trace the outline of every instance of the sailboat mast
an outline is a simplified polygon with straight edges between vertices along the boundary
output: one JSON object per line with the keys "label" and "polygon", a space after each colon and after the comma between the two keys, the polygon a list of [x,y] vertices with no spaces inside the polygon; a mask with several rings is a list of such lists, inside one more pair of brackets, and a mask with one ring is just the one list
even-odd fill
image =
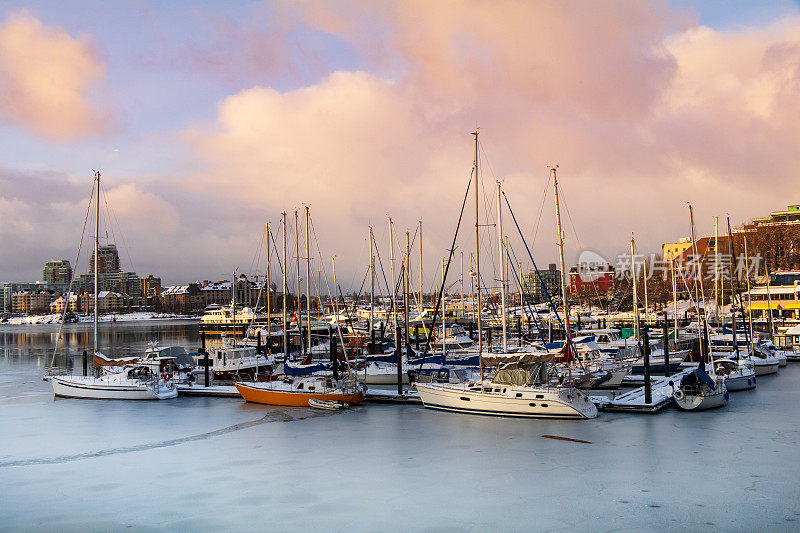
{"label": "sailboat mast", "polygon": [[637,271],[635,259],[635,240],[632,232],[630,243],[631,262],[632,284],[632,296],[634,319],[634,341],[638,343],[639,335],[639,314],[638,309],[637,286]]}
{"label": "sailboat mast", "polygon": [[301,283],[300,266],[299,243],[299,218],[298,211],[294,210],[295,226],[295,245],[296,267],[297,295],[297,301],[296,312],[297,320],[298,338],[302,348],[302,331],[301,308]]}
{"label": "sailboat mast", "polygon": [[745,267],[745,274],[747,286],[748,300],[748,310],[749,336],[750,344],[749,349],[751,353],[754,347],[753,332],[754,334],[752,315],[752,303],[750,290],[749,261],[748,256],[746,235],[744,239]]}
{"label": "sailboat mast", "polygon": [[[369,335],[372,336],[374,331],[374,304],[375,306],[374,297],[375,282],[374,259],[374,252],[373,229],[371,225],[369,227],[370,255],[370,260],[369,264],[370,272],[370,282],[371,286],[370,291],[370,306],[369,317],[370,331]],[[374,350],[374,346],[370,347]]]}
{"label": "sailboat mast", "polygon": [[[445,258],[441,256],[441,263],[442,285],[443,288],[442,293],[440,296],[442,303],[443,310],[442,315],[442,341],[443,355],[446,357],[447,352],[446,347],[446,313],[444,293],[445,291]],[[435,330],[435,324],[432,325],[432,332],[436,331]]]}
{"label": "sailboat mast", "polygon": [[464,271],[463,254],[463,250],[460,253],[460,288],[462,319],[466,317],[466,306],[464,290]]}
{"label": "sailboat mast", "polygon": [[[424,309],[423,300],[423,259],[422,220],[419,220],[419,284],[419,315],[422,320],[423,307]],[[424,319],[422,322],[424,327]]]}
{"label": "sailboat mast", "polygon": [[504,353],[508,353],[507,334],[507,328],[506,289],[506,272],[505,268],[506,262],[506,256],[504,248],[502,219],[501,198],[501,185],[499,180],[496,181],[497,195],[497,209],[498,243],[500,258],[500,262],[501,282],[500,286],[501,298],[501,315],[502,329],[502,348]]}
{"label": "sailboat mast", "polygon": [[287,296],[288,291],[287,278],[287,238],[286,231],[287,227],[286,220],[286,210],[282,214],[282,232],[283,236],[282,249],[282,289],[283,293],[282,304],[283,340],[284,344],[284,360],[289,361],[289,340],[287,316]]}
{"label": "sailboat mast", "polygon": [[672,286],[673,296],[673,314],[674,337],[676,344],[679,339],[678,322],[678,315],[677,292],[677,282],[675,268],[675,257],[673,257],[670,265],[671,269]]}
{"label": "sailboat mast", "polygon": [[478,337],[478,352],[480,365],[480,376],[482,380],[484,376],[484,366],[482,358],[483,341],[482,334],[481,307],[480,272],[479,222],[479,178],[478,155],[478,137],[479,133],[477,130],[472,133],[474,136],[474,162],[473,171],[475,196],[475,258],[476,266],[475,270],[476,274],[476,306]]}
{"label": "sailboat mast", "polygon": [[715,215],[715,229],[714,246],[715,250],[714,257],[714,265],[715,269],[714,274],[714,288],[715,310],[715,315],[719,318],[719,305],[720,301],[718,288],[719,282],[719,264],[718,241],[718,221],[719,217]]}
{"label": "sailboat mast", "polygon": [[[403,273],[403,297],[404,311],[405,333],[405,343],[406,353],[409,354],[409,343],[410,339],[409,322],[409,307],[408,292],[409,288],[408,284],[410,259],[410,241],[409,232],[406,230],[406,249]],[[397,364],[401,364],[399,360]],[[417,330],[417,335],[420,333]]]}
{"label": "sailboat mast", "polygon": [[[395,260],[394,255],[393,230],[393,223],[391,217],[388,217],[389,227],[389,250],[390,264],[391,280],[392,286],[389,288],[390,292],[390,305],[392,310],[393,324],[391,331],[395,332],[397,325],[396,287],[396,282],[394,264]],[[395,339],[395,343],[397,343],[399,339]]]}
{"label": "sailboat mast", "polygon": [[99,310],[98,302],[99,280],[99,231],[100,209],[100,197],[101,183],[100,185],[101,172],[95,171],[96,185],[95,218],[95,232],[94,255],[94,302],[93,325],[93,345],[94,353],[98,352],[98,332]]}
{"label": "sailboat mast", "polygon": [[233,326],[233,339],[235,343],[236,337],[236,271],[234,270],[232,274],[231,288],[231,292],[232,298],[231,303]]}
{"label": "sailboat mast", "polygon": [[565,269],[563,235],[563,231],[561,222],[559,200],[557,173],[556,167],[551,167],[551,171],[554,189],[555,203],[555,210],[557,226],[559,255],[559,259],[561,271],[561,284],[562,300],[564,309],[566,332],[566,344],[571,347],[571,335],[569,307],[567,292],[567,273]]}
{"label": "sailboat mast", "polygon": [[311,299],[310,286],[310,223],[309,225],[310,217],[309,207],[305,205],[306,225],[306,286],[306,301],[307,323],[307,348],[309,353],[311,353],[311,320],[310,307],[311,306],[310,299]]}
{"label": "sailboat mast", "polygon": [[270,293],[271,289],[270,274],[270,223],[267,221],[265,230],[266,232],[266,296],[267,318],[267,337],[266,341],[267,347],[267,353],[271,353],[271,302]]}
{"label": "sailboat mast", "polygon": [[[702,278],[702,265],[701,270],[694,280],[694,284],[695,300],[697,312],[698,326],[698,333],[700,336],[700,352],[701,362],[705,360],[705,356],[703,346],[703,333],[701,328],[703,325],[700,316],[700,293],[698,292],[697,277]],[[690,230],[693,253],[696,260],[697,257],[697,251],[694,227],[693,208],[691,204],[689,204],[690,218]]]}

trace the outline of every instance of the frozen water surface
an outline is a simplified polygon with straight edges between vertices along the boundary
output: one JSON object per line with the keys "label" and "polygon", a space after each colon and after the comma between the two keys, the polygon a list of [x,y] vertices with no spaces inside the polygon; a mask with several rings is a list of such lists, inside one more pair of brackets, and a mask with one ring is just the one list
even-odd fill
{"label": "frozen water surface", "polygon": [[[671,409],[656,415],[602,414],[592,422],[517,420],[442,413],[414,406],[368,405],[336,413],[252,405],[236,399],[186,398],[157,402],[121,402],[54,399],[49,385],[40,378],[52,348],[54,325],[0,329],[0,529],[97,530],[265,530],[484,530],[591,531],[667,529],[740,531],[797,529],[800,525],[800,389],[800,364],[791,363],[776,376],[760,378],[756,391],[735,393],[727,408],[703,413],[684,413]],[[197,328],[183,323],[104,325],[101,340],[105,352],[115,356],[142,350],[149,339],[197,347]],[[66,333],[69,352],[78,354],[89,341],[90,331],[76,324]],[[587,444],[541,438],[545,433],[591,441]]]}

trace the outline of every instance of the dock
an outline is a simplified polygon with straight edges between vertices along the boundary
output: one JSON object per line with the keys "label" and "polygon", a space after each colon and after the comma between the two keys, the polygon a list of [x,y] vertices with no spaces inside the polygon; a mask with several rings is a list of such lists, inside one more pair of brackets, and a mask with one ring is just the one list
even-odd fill
{"label": "dock", "polygon": [[364,402],[383,403],[397,403],[404,404],[421,405],[422,403],[419,393],[413,390],[404,389],[403,394],[398,394],[396,390],[380,389],[368,389],[364,396]]}
{"label": "dock", "polygon": [[677,383],[690,371],[683,371],[668,377],[651,377],[651,389],[652,395],[650,403],[645,402],[645,387],[641,386],[613,398],[609,398],[601,396],[591,396],[590,398],[597,406],[600,411],[612,412],[656,413],[673,403],[673,388],[670,382]]}
{"label": "dock", "polygon": [[234,385],[215,385],[206,387],[201,385],[193,384],[178,384],[177,387],[179,395],[190,396],[201,396],[224,397],[242,397]]}

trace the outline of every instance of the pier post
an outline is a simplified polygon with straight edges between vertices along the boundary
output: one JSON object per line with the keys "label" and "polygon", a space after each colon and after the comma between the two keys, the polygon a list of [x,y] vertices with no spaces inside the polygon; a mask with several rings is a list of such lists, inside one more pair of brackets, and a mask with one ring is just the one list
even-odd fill
{"label": "pier post", "polygon": [[650,356],[649,333],[649,329],[646,325],[643,329],[643,343],[644,365],[644,376],[645,398],[645,403],[648,404],[652,403],[652,388],[650,378],[651,378],[650,371]]}
{"label": "pier post", "polygon": [[375,353],[375,331],[373,327],[370,327],[370,342],[368,348],[368,354],[371,354]]}
{"label": "pier post", "polygon": [[338,337],[334,333],[334,328],[331,326],[329,326],[329,346],[330,358],[333,374],[333,378],[338,381]]}
{"label": "pier post", "polygon": [[395,332],[396,344],[396,348],[397,378],[397,392],[399,396],[403,394],[402,384],[403,386],[402,373],[402,342],[401,331],[398,325]]}
{"label": "pier post", "polygon": [[209,387],[209,362],[208,353],[206,349],[205,335],[205,331],[201,331],[201,351],[204,356],[204,371],[205,387]]}
{"label": "pier post", "polygon": [[701,339],[701,351],[700,349],[701,356],[699,364],[699,369],[705,373],[706,354],[708,354],[709,346],[708,331],[707,324],[702,316],[698,315],[698,325],[703,325]]}
{"label": "pier post", "polygon": [[490,349],[492,345],[492,328],[490,327],[487,331],[487,345]]}
{"label": "pier post", "polygon": [[664,373],[665,377],[670,377],[671,371],[670,373],[669,349],[670,349],[669,345],[668,320],[666,310],[664,313],[663,331],[664,345]]}
{"label": "pier post", "polygon": [[257,350],[256,352],[259,356],[262,352],[261,335],[261,331],[259,330],[256,335],[257,337]]}
{"label": "pier post", "polygon": [[518,345],[520,346],[522,345],[523,333],[523,323],[521,314],[518,318],[517,322],[518,328]]}
{"label": "pier post", "polygon": [[84,350],[83,353],[83,359],[82,363],[83,371],[83,376],[87,376],[88,368],[88,354],[86,350]]}

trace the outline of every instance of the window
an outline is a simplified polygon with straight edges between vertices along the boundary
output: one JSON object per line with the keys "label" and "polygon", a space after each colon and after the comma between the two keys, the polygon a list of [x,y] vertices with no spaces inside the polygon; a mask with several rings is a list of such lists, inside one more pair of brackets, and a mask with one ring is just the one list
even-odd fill
{"label": "window", "polygon": [[470,401],[470,398],[468,397],[460,397],[461,400],[466,401]]}
{"label": "window", "polygon": [[516,393],[516,397],[519,398],[523,397],[522,396],[522,393]]}
{"label": "window", "polygon": [[548,406],[548,404],[544,403],[543,403],[540,405],[544,408],[547,408]]}
{"label": "window", "polygon": [[543,399],[544,397],[544,395],[538,394],[536,396],[537,399]]}
{"label": "window", "polygon": [[530,401],[529,406],[534,407],[536,407],[537,404],[533,402],[531,402]]}

